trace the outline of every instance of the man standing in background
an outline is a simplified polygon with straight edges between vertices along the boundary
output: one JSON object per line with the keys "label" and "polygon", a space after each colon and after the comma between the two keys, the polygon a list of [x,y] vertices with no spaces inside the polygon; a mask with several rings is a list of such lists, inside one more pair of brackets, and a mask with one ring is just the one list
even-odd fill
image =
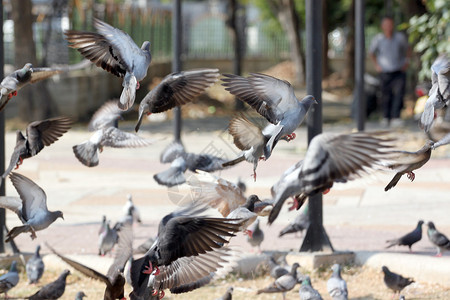
{"label": "man standing in background", "polygon": [[377,34],[373,39],[370,46],[370,57],[375,67],[376,71],[380,74],[380,78],[382,93],[382,98],[383,114],[382,125],[386,127],[388,126],[397,127],[402,126],[403,122],[400,118],[400,113],[403,106],[403,100],[405,92],[406,75],[405,71],[407,70],[409,63],[410,51],[406,36],[402,33],[394,31],[394,21],[392,17],[383,17],[381,24],[382,33]]}

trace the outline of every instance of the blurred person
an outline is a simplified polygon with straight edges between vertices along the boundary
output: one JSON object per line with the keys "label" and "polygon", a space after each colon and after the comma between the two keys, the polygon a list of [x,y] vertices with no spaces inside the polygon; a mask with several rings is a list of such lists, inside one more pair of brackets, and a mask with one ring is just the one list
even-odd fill
{"label": "blurred person", "polygon": [[403,100],[405,92],[406,75],[405,71],[407,70],[409,63],[410,51],[406,36],[403,33],[394,31],[394,21],[392,17],[387,16],[382,19],[381,25],[382,33],[377,34],[371,42],[369,51],[371,59],[380,78],[382,97],[383,114],[382,125],[387,127],[389,125],[394,127],[403,125],[403,121],[400,118],[400,113],[403,106]]}

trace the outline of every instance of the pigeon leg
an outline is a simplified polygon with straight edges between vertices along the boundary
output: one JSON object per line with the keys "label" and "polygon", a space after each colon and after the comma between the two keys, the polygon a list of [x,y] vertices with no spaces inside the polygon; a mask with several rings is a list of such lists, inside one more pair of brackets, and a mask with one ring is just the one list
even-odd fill
{"label": "pigeon leg", "polygon": [[148,275],[152,274],[153,270],[153,267],[151,262],[150,261],[148,266],[145,266],[145,270],[141,273],[146,274],[150,274]]}
{"label": "pigeon leg", "polygon": [[295,139],[296,138],[296,134],[294,133],[290,134],[289,134],[285,136],[287,142],[291,142],[290,141]]}
{"label": "pigeon leg", "polygon": [[159,299],[160,299],[164,298],[165,294],[165,292],[164,291],[160,291]]}
{"label": "pigeon leg", "polygon": [[293,201],[292,205],[289,209],[289,211],[291,211],[295,209],[298,209],[299,205],[299,202],[297,198],[295,197],[293,197]]}
{"label": "pigeon leg", "polygon": [[330,188],[328,188],[324,191],[323,192],[324,195],[330,192]]}
{"label": "pigeon leg", "polygon": [[258,160],[262,160],[265,161],[266,160],[264,156],[262,156],[258,158],[260,159]]}
{"label": "pigeon leg", "polygon": [[10,100],[13,96],[11,92],[9,95],[8,93],[7,99]]}
{"label": "pigeon leg", "polygon": [[152,296],[155,296],[159,294],[159,291],[155,289],[154,289],[152,293]]}
{"label": "pigeon leg", "polygon": [[23,161],[22,157],[19,156],[19,160],[16,165],[15,170],[19,168],[20,165],[22,165]]}
{"label": "pigeon leg", "polygon": [[407,177],[410,181],[414,181],[415,177],[415,175],[412,171],[407,173]]}
{"label": "pigeon leg", "polygon": [[249,176],[253,177],[255,183],[256,181],[256,177],[257,177],[256,173],[255,169],[253,172],[254,173]]}
{"label": "pigeon leg", "polygon": [[138,80],[137,82],[136,89],[137,91],[140,87],[140,84]]}

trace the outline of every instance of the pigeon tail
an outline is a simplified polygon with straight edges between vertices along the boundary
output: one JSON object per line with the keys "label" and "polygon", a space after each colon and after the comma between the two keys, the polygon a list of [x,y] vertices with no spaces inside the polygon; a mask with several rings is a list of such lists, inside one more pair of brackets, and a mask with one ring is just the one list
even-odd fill
{"label": "pigeon tail", "polygon": [[86,141],[86,142],[73,146],[73,151],[75,155],[80,162],[86,166],[91,167],[97,166],[99,162],[98,151],[98,150],[97,146],[93,143],[89,141]]}
{"label": "pigeon tail", "polygon": [[130,109],[134,103],[135,99],[137,84],[138,84],[137,80],[135,76],[127,73],[127,75],[125,76],[122,84],[124,88],[121,94],[119,104],[118,102],[118,107],[122,110],[126,111]]}
{"label": "pigeon tail", "polygon": [[396,239],[392,240],[388,240],[385,242],[390,244],[386,247],[386,249],[390,248],[399,244],[399,239]]}
{"label": "pigeon tail", "polygon": [[11,229],[8,233],[6,237],[5,242],[9,242],[20,234],[25,232],[29,232],[33,230],[32,229],[30,225],[24,225],[22,226],[18,226]]}
{"label": "pigeon tail", "polygon": [[285,227],[285,228],[280,231],[279,236],[280,237],[281,237],[286,234],[298,232],[299,231],[294,225],[290,224]]}
{"label": "pigeon tail", "polygon": [[176,168],[170,168],[162,172],[155,174],[154,177],[155,180],[158,184],[163,185],[170,187],[182,184],[187,181],[186,180],[184,174],[180,169]]}
{"label": "pigeon tail", "polygon": [[404,174],[400,173],[397,173],[394,177],[385,188],[385,191],[387,191],[396,186],[396,185],[402,176]]}
{"label": "pigeon tail", "polygon": [[241,162],[245,160],[245,159],[244,155],[243,155],[233,160],[231,160],[222,164],[222,167],[225,167],[232,166]]}

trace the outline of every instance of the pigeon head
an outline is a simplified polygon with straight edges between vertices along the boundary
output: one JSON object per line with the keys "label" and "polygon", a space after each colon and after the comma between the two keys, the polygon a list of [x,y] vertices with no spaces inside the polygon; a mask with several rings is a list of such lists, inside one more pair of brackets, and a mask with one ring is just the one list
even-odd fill
{"label": "pigeon head", "polygon": [[35,251],[36,255],[40,255],[39,254],[41,247],[42,246],[38,245],[37,246]]}
{"label": "pigeon head", "polygon": [[305,276],[305,277],[301,279],[301,284],[304,285],[308,286],[311,285],[311,280],[309,276]]}
{"label": "pigeon head", "polygon": [[144,41],[141,47],[142,50],[149,51],[150,53],[150,42],[148,41]]}
{"label": "pigeon head", "polygon": [[338,264],[334,264],[331,269],[332,269],[333,273],[336,274],[340,274],[341,272],[341,266]]}
{"label": "pigeon head", "polygon": [[132,195],[131,194],[127,194],[127,200],[132,203]]}
{"label": "pigeon head", "polygon": [[17,262],[15,261],[13,261],[10,268],[10,272],[17,272]]}
{"label": "pigeon head", "polygon": [[228,293],[232,294],[234,290],[234,288],[233,287],[229,287],[227,290]]}
{"label": "pigeon head", "polygon": [[69,274],[70,276],[70,271],[67,269],[66,269],[61,273],[60,278],[63,278],[64,280],[66,279]]}
{"label": "pigeon head", "polygon": [[244,206],[250,211],[253,212],[254,210],[254,204],[259,201],[260,201],[259,197],[256,195],[252,195],[248,197]]}
{"label": "pigeon head", "polygon": [[382,270],[384,274],[385,272],[385,274],[391,272],[389,270],[386,266],[382,266]]}
{"label": "pigeon head", "polygon": [[427,224],[428,228],[434,230],[436,229],[434,223],[431,221],[430,220]]}
{"label": "pigeon head", "polygon": [[425,223],[424,222],[423,220],[419,220],[417,226],[418,227],[423,227],[421,226]]}
{"label": "pigeon head", "polygon": [[307,108],[308,110],[309,108],[312,104],[318,104],[317,100],[312,96],[310,95],[308,95],[304,97],[301,101]]}
{"label": "pigeon head", "polygon": [[19,70],[18,74],[17,72],[17,78],[20,80],[18,81],[23,81],[28,79],[31,77],[31,73],[33,72],[32,68],[32,64],[30,63],[26,63],[23,68]]}
{"label": "pigeon head", "polygon": [[83,291],[78,291],[80,292],[77,292],[75,300],[76,299],[80,299],[80,300],[84,297],[88,297],[87,296]]}
{"label": "pigeon head", "polygon": [[298,263],[294,263],[291,267],[291,271],[290,274],[295,277],[296,277],[296,272],[300,265]]}
{"label": "pigeon head", "polygon": [[55,221],[57,218],[62,218],[64,220],[63,212],[61,211],[55,211],[54,213],[55,217]]}

